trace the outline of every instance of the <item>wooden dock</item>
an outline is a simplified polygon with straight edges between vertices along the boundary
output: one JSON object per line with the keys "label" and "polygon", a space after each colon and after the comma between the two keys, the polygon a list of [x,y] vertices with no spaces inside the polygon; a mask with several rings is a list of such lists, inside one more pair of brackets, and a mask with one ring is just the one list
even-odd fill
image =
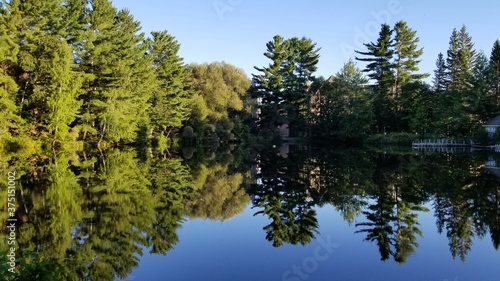
{"label": "wooden dock", "polygon": [[458,141],[451,139],[425,139],[421,140],[417,140],[412,142],[412,147],[415,148],[426,148],[446,147],[469,147],[471,143],[466,143],[465,140],[459,141]]}

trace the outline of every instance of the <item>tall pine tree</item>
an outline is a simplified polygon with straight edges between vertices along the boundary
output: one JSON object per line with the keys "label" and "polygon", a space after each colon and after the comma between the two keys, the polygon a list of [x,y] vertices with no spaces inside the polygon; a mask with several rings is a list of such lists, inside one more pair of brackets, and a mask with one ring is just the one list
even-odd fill
{"label": "tall pine tree", "polygon": [[254,67],[260,74],[253,74],[253,83],[252,92],[254,96],[258,101],[258,110],[260,110],[259,123],[261,131],[266,132],[275,132],[279,126],[285,123],[284,116],[285,112],[282,103],[284,99],[283,94],[285,87],[284,79],[293,71],[295,65],[288,63],[292,53],[290,46],[291,42],[276,34],[272,40],[266,44],[267,50],[263,55],[272,61],[267,67]]}
{"label": "tall pine tree", "polygon": [[374,112],[379,132],[384,131],[393,125],[394,117],[394,102],[393,95],[394,91],[393,87],[395,79],[394,70],[394,65],[392,61],[394,53],[394,43],[392,37],[392,31],[389,25],[382,24],[377,41],[363,44],[368,49],[366,52],[356,51],[359,54],[368,57],[360,58],[356,57],[357,60],[368,63],[363,71],[368,73],[368,77],[374,81],[373,90],[374,95],[373,100]]}
{"label": "tall pine tree", "polygon": [[189,113],[190,93],[186,88],[188,72],[182,58],[178,56],[180,45],[166,30],[161,32],[152,32],[152,38],[149,42],[148,54],[152,57],[153,65],[155,69],[157,83],[150,99],[151,109],[150,113],[153,129],[159,133],[165,133],[169,130],[181,127],[183,121],[187,119]]}
{"label": "tall pine tree", "polygon": [[7,18],[10,12],[8,11],[6,7],[1,6],[0,9],[0,110],[2,113],[2,118],[0,118],[0,141],[4,138],[6,138],[10,132],[18,130],[22,120],[20,117],[20,109],[16,103],[16,96],[19,88],[15,80],[15,66],[17,62],[17,57],[19,50],[19,45],[17,44],[13,28],[9,28]]}
{"label": "tall pine tree", "polygon": [[293,72],[285,77],[286,89],[283,96],[287,122],[292,135],[298,133],[302,133],[308,116],[310,95],[309,86],[315,78],[313,75],[317,68],[317,64],[319,60],[319,48],[316,47],[316,43],[313,43],[311,39],[303,37],[301,38],[294,37],[289,39],[292,55],[289,60],[289,64],[293,65]]}
{"label": "tall pine tree", "polygon": [[450,38],[450,43],[447,60],[448,78],[450,84],[450,88],[460,90],[471,89],[471,81],[476,59],[476,51],[473,49],[474,45],[470,36],[467,31],[465,26],[461,26],[463,27],[458,31],[454,29]]}
{"label": "tall pine tree", "polygon": [[415,31],[408,27],[407,23],[403,21],[400,21],[395,24],[394,31],[395,35],[394,42],[394,66],[395,70],[394,99],[394,113],[395,117],[393,129],[400,131],[408,128],[404,122],[404,116],[408,111],[413,109],[408,106],[413,97],[416,93],[412,90],[415,88],[408,85],[418,83],[424,78],[428,76],[428,74],[415,73],[419,70],[418,64],[420,63],[419,57],[423,54],[423,48],[418,49],[417,44],[419,41]]}
{"label": "tall pine tree", "polygon": [[148,46],[144,42],[144,35],[139,33],[140,27],[138,22],[134,21],[128,10],[117,11],[108,0],[93,0],[92,5],[92,10],[90,15],[91,23],[87,37],[85,49],[86,53],[82,57],[85,71],[95,77],[87,86],[87,92],[84,98],[84,112],[82,120],[84,127],[84,137],[88,131],[97,134],[99,142],[104,139],[111,142],[132,142],[136,139],[139,129],[149,123],[149,119],[146,113],[148,108],[148,101],[154,85],[154,76],[151,57],[145,55]]}
{"label": "tall pine tree", "polygon": [[490,57],[490,68],[492,72],[492,78],[491,89],[494,93],[495,97],[495,101],[497,105],[500,105],[500,40],[496,40],[493,46]]}

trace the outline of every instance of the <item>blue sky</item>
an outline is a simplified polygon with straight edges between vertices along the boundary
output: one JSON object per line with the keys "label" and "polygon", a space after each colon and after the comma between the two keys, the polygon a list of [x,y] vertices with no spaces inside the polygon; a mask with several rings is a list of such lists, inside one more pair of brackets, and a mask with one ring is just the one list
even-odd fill
{"label": "blue sky", "polygon": [[164,0],[114,0],[113,4],[119,8],[127,8],[142,25],[143,30],[147,35],[151,31],[168,30],[181,44],[180,54],[187,63],[195,62],[200,63],[218,61],[225,61],[243,69],[250,78],[251,73],[255,73],[254,66],[262,67],[268,65],[269,61],[262,55],[266,50],[265,44],[278,34],[286,38],[295,36],[311,38],[321,49],[317,75],[328,76],[337,72],[344,63],[355,56],[353,50],[364,50],[362,43],[376,41],[381,23],[386,22],[392,26],[399,20],[405,20],[420,38],[420,47],[425,47],[420,66],[422,72],[432,73],[435,68],[435,62],[439,52],[446,54],[451,33],[454,27],[458,29],[465,24],[478,51],[484,51],[489,58],[494,41],[500,38],[500,1],[492,0],[475,2],[462,0],[446,1],[391,0],[323,1],[288,0],[186,0],[182,1]]}

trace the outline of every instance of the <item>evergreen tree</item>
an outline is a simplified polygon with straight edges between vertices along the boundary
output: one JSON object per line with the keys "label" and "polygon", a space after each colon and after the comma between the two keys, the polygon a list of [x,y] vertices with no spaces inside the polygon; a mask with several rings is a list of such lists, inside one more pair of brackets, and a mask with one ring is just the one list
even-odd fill
{"label": "evergreen tree", "polygon": [[19,88],[15,80],[15,67],[17,60],[17,55],[19,51],[19,46],[16,41],[12,29],[9,30],[7,18],[9,11],[4,7],[0,7],[0,110],[3,116],[0,119],[0,144],[2,139],[7,137],[11,130],[18,130],[23,121],[20,117],[20,109],[16,103],[16,96]]}
{"label": "evergreen tree", "polygon": [[319,48],[316,48],[316,44],[310,39],[304,37],[300,38],[294,37],[289,39],[292,55],[288,61],[289,64],[293,65],[293,72],[284,77],[284,82],[287,86],[283,94],[284,104],[288,126],[293,135],[304,128],[309,109],[308,103],[309,103],[311,91],[309,91],[309,86],[315,78],[313,74],[317,69],[317,64],[319,60]]}
{"label": "evergreen tree", "polygon": [[267,50],[263,55],[272,61],[267,67],[253,67],[261,74],[253,74],[253,86],[252,93],[258,102],[258,109],[260,109],[259,122],[260,128],[262,132],[276,132],[278,126],[284,124],[284,111],[282,102],[284,98],[283,93],[285,87],[284,80],[286,76],[290,75],[294,68],[293,64],[287,63],[292,54],[290,44],[291,42],[276,34],[272,40],[266,44]]}
{"label": "evergreen tree", "polygon": [[409,94],[409,98],[405,98],[405,103],[404,107],[406,108],[404,115],[407,120],[410,131],[418,134],[422,136],[432,133],[435,133],[436,127],[435,120],[439,118],[438,98],[435,91],[431,90],[430,85],[422,82],[409,84],[404,91]]}
{"label": "evergreen tree", "polygon": [[442,53],[439,53],[436,62],[436,70],[434,70],[434,77],[433,82],[434,90],[437,92],[441,92],[447,89],[448,85],[447,76],[447,72],[446,63],[445,61]]}
{"label": "evergreen tree", "polygon": [[36,106],[40,119],[39,123],[50,133],[54,135],[54,142],[67,140],[70,126],[76,118],[81,104],[77,99],[81,92],[82,79],[78,73],[74,73],[72,69],[72,60],[71,51],[68,45],[64,42],[53,36],[48,36],[41,40],[39,47],[35,52],[37,60],[36,67],[31,73],[31,77],[33,85],[33,94],[30,100],[38,106]]}
{"label": "evergreen tree", "polygon": [[113,142],[131,142],[135,140],[140,127],[149,124],[149,119],[147,115],[148,103],[154,82],[153,64],[150,57],[144,55],[147,51],[147,46],[144,42],[144,35],[139,33],[140,27],[127,10],[117,12],[108,0],[93,0],[90,17],[91,21],[82,62],[85,72],[95,76],[88,85],[86,94],[84,98],[84,113],[82,118],[84,138],[88,132],[99,134],[99,142],[104,139]]}
{"label": "evergreen tree", "polygon": [[454,29],[450,38],[450,43],[447,60],[448,78],[450,85],[450,87],[459,90],[470,89],[471,85],[470,84],[473,74],[473,70],[476,59],[476,53],[473,47],[474,45],[470,36],[467,31],[465,26],[463,26],[458,32]]}
{"label": "evergreen tree", "polygon": [[496,101],[496,96],[494,91],[491,91],[491,81],[493,80],[492,73],[488,59],[484,53],[480,52],[477,57],[475,66],[473,71],[473,75],[471,83],[473,85],[469,95],[465,99],[468,106],[468,110],[472,113],[473,118],[472,123],[483,124],[498,114],[500,109]]}
{"label": "evergreen tree", "polygon": [[459,35],[455,27],[450,37],[449,46],[447,53],[446,64],[448,85],[451,86],[451,84],[455,85],[458,78],[458,74],[459,70],[458,65],[458,54],[460,49],[459,42]]}
{"label": "evergreen tree", "polygon": [[496,40],[493,46],[490,57],[490,66],[492,73],[492,83],[491,88],[494,93],[495,97],[495,101],[497,105],[500,105],[500,40]]}
{"label": "evergreen tree", "polygon": [[11,71],[15,71],[18,85],[22,85],[17,93],[22,111],[23,118],[29,122],[29,134],[34,137],[39,137],[48,133],[57,135],[56,139],[64,139],[72,122],[76,116],[79,107],[75,100],[78,95],[80,79],[72,70],[72,51],[64,41],[77,37],[69,34],[76,34],[76,30],[81,29],[82,25],[75,24],[82,17],[75,13],[75,9],[83,7],[82,1],[75,0],[64,2],[58,0],[38,1],[22,1],[14,0],[6,4],[2,21],[5,25],[5,30],[19,48],[16,64],[11,66]]}
{"label": "evergreen tree", "polygon": [[163,133],[174,128],[180,128],[189,115],[190,93],[186,88],[188,73],[186,67],[183,62],[183,59],[178,56],[180,45],[166,30],[161,32],[152,32],[152,38],[149,42],[148,54],[152,57],[156,75],[157,83],[157,87],[152,94],[150,101],[151,109],[150,115],[153,127],[154,126],[153,130]]}
{"label": "evergreen tree", "polygon": [[414,31],[408,27],[406,22],[400,20],[394,27],[395,38],[394,39],[394,60],[395,74],[394,97],[395,123],[392,129],[403,130],[408,127],[403,123],[403,112],[411,109],[403,107],[408,102],[404,100],[412,97],[412,92],[404,92],[404,90],[410,83],[418,83],[424,78],[428,76],[428,74],[420,74],[416,73],[419,69],[418,65],[420,61],[419,58],[423,53],[423,48],[417,49],[417,45],[419,39],[416,35],[416,31]]}
{"label": "evergreen tree", "polygon": [[314,135],[321,138],[328,138],[333,137],[339,140],[345,141],[350,140],[359,140],[368,134],[372,131],[373,119],[372,103],[369,95],[369,91],[366,85],[368,81],[364,76],[362,72],[353,61],[348,61],[338,73],[323,84],[317,91],[314,97],[314,101],[312,105]]}
{"label": "evergreen tree", "polygon": [[423,48],[417,49],[417,44],[420,40],[416,36],[416,32],[407,26],[407,23],[403,21],[399,21],[394,28],[395,37],[394,40],[394,55],[395,63],[394,61],[395,73],[395,99],[398,99],[404,86],[408,84],[422,79],[428,76],[428,74],[420,74],[414,73],[419,70],[418,65],[420,61],[419,58],[423,53]]}
{"label": "evergreen tree", "polygon": [[363,71],[368,73],[368,77],[376,82],[373,87],[373,95],[374,93],[373,103],[375,116],[377,123],[378,131],[384,131],[393,125],[394,115],[394,99],[393,97],[394,91],[393,87],[395,79],[394,72],[394,66],[392,61],[394,53],[394,43],[392,37],[392,31],[389,25],[383,23],[376,43],[365,43],[364,45],[368,50],[365,52],[356,51],[358,54],[369,57],[361,58],[356,57],[357,60],[367,62],[368,63]]}

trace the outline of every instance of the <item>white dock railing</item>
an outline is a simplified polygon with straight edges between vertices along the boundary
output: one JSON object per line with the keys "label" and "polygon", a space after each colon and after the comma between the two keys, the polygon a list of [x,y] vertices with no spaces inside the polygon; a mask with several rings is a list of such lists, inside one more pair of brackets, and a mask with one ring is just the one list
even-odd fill
{"label": "white dock railing", "polygon": [[424,139],[420,140],[417,140],[412,142],[412,146],[415,147],[438,147],[457,146],[468,146],[469,144],[464,141],[458,141],[451,139]]}

